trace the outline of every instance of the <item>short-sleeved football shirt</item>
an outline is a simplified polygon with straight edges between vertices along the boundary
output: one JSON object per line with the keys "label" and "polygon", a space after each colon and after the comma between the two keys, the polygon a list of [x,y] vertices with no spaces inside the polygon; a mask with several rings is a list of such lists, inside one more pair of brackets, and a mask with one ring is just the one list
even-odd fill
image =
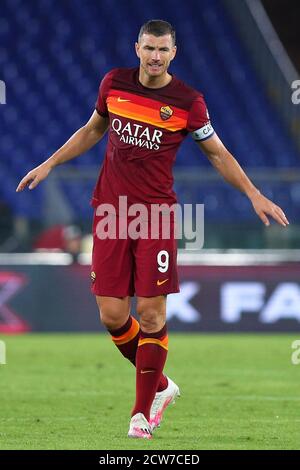
{"label": "short-sleeved football shirt", "polygon": [[209,117],[206,105],[202,94],[190,87],[173,75],[171,81],[166,86],[156,89],[145,87],[139,82],[139,68],[116,68],[106,74],[101,82],[96,105],[97,112],[104,117],[109,117],[109,127],[108,142],[105,157],[96,187],[93,194],[92,205],[95,207],[103,203],[112,204],[118,214],[119,196],[127,196],[127,204],[142,203],[148,206],[153,203],[171,205],[176,202],[176,197],[173,187],[173,179],[172,170],[178,148],[186,136],[190,133],[195,140],[204,140],[212,136],[214,132]]}

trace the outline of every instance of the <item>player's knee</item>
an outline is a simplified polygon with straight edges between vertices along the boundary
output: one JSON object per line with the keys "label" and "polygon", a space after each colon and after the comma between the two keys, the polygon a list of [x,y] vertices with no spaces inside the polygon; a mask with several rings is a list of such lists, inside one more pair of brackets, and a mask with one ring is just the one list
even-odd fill
{"label": "player's knee", "polygon": [[112,330],[117,329],[123,326],[124,321],[120,320],[120,312],[110,308],[104,307],[103,308],[99,308],[100,318],[100,319],[102,323],[107,329]]}
{"label": "player's knee", "polygon": [[157,308],[149,306],[141,305],[137,307],[137,312],[140,317],[140,325],[142,330],[149,333],[153,333],[158,331],[164,326],[165,322],[165,317],[164,312]]}
{"label": "player's knee", "polygon": [[127,319],[127,313],[117,305],[108,301],[98,302],[98,306],[100,315],[100,319],[102,323],[106,328],[110,330],[114,330],[122,327]]}

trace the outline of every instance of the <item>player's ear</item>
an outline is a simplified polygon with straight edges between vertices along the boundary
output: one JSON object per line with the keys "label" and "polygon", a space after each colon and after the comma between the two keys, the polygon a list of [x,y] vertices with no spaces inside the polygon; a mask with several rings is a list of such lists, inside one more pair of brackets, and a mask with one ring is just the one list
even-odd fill
{"label": "player's ear", "polygon": [[138,43],[136,41],[135,46],[135,50],[138,57],[140,57],[139,54],[139,47],[140,47]]}
{"label": "player's ear", "polygon": [[172,60],[175,58],[177,50],[177,46],[173,46],[172,50],[172,54],[171,59]]}

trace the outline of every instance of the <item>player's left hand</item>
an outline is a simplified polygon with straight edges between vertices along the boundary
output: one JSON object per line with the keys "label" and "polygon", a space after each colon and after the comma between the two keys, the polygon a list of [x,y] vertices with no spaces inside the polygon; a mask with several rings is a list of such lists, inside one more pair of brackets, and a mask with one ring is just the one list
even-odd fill
{"label": "player's left hand", "polygon": [[289,225],[289,222],[281,208],[275,204],[270,200],[260,193],[256,193],[251,199],[252,204],[255,211],[260,218],[266,226],[269,226],[270,224],[269,218],[266,216],[271,216],[277,223],[285,227],[285,226]]}

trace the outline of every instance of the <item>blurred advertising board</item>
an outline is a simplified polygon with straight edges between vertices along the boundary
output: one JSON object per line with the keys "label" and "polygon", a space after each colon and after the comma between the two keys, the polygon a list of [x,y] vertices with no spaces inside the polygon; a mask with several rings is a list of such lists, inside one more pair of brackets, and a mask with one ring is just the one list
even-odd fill
{"label": "blurred advertising board", "polygon": [[[168,295],[167,308],[169,330],[199,332],[271,331],[283,332],[300,330],[300,263],[294,260],[274,264],[269,259],[265,264],[257,262],[250,264],[235,263],[233,258],[230,263],[217,264],[204,260],[202,264],[186,259],[179,262],[180,293]],[[100,325],[98,311],[94,297],[90,292],[90,268],[88,264],[70,263],[66,255],[63,262],[52,261],[47,263],[35,262],[26,263],[21,259],[18,265],[16,257],[14,263],[0,263],[0,333],[20,333],[30,331],[100,331],[104,328]],[[222,256],[214,261],[223,260]]]}

